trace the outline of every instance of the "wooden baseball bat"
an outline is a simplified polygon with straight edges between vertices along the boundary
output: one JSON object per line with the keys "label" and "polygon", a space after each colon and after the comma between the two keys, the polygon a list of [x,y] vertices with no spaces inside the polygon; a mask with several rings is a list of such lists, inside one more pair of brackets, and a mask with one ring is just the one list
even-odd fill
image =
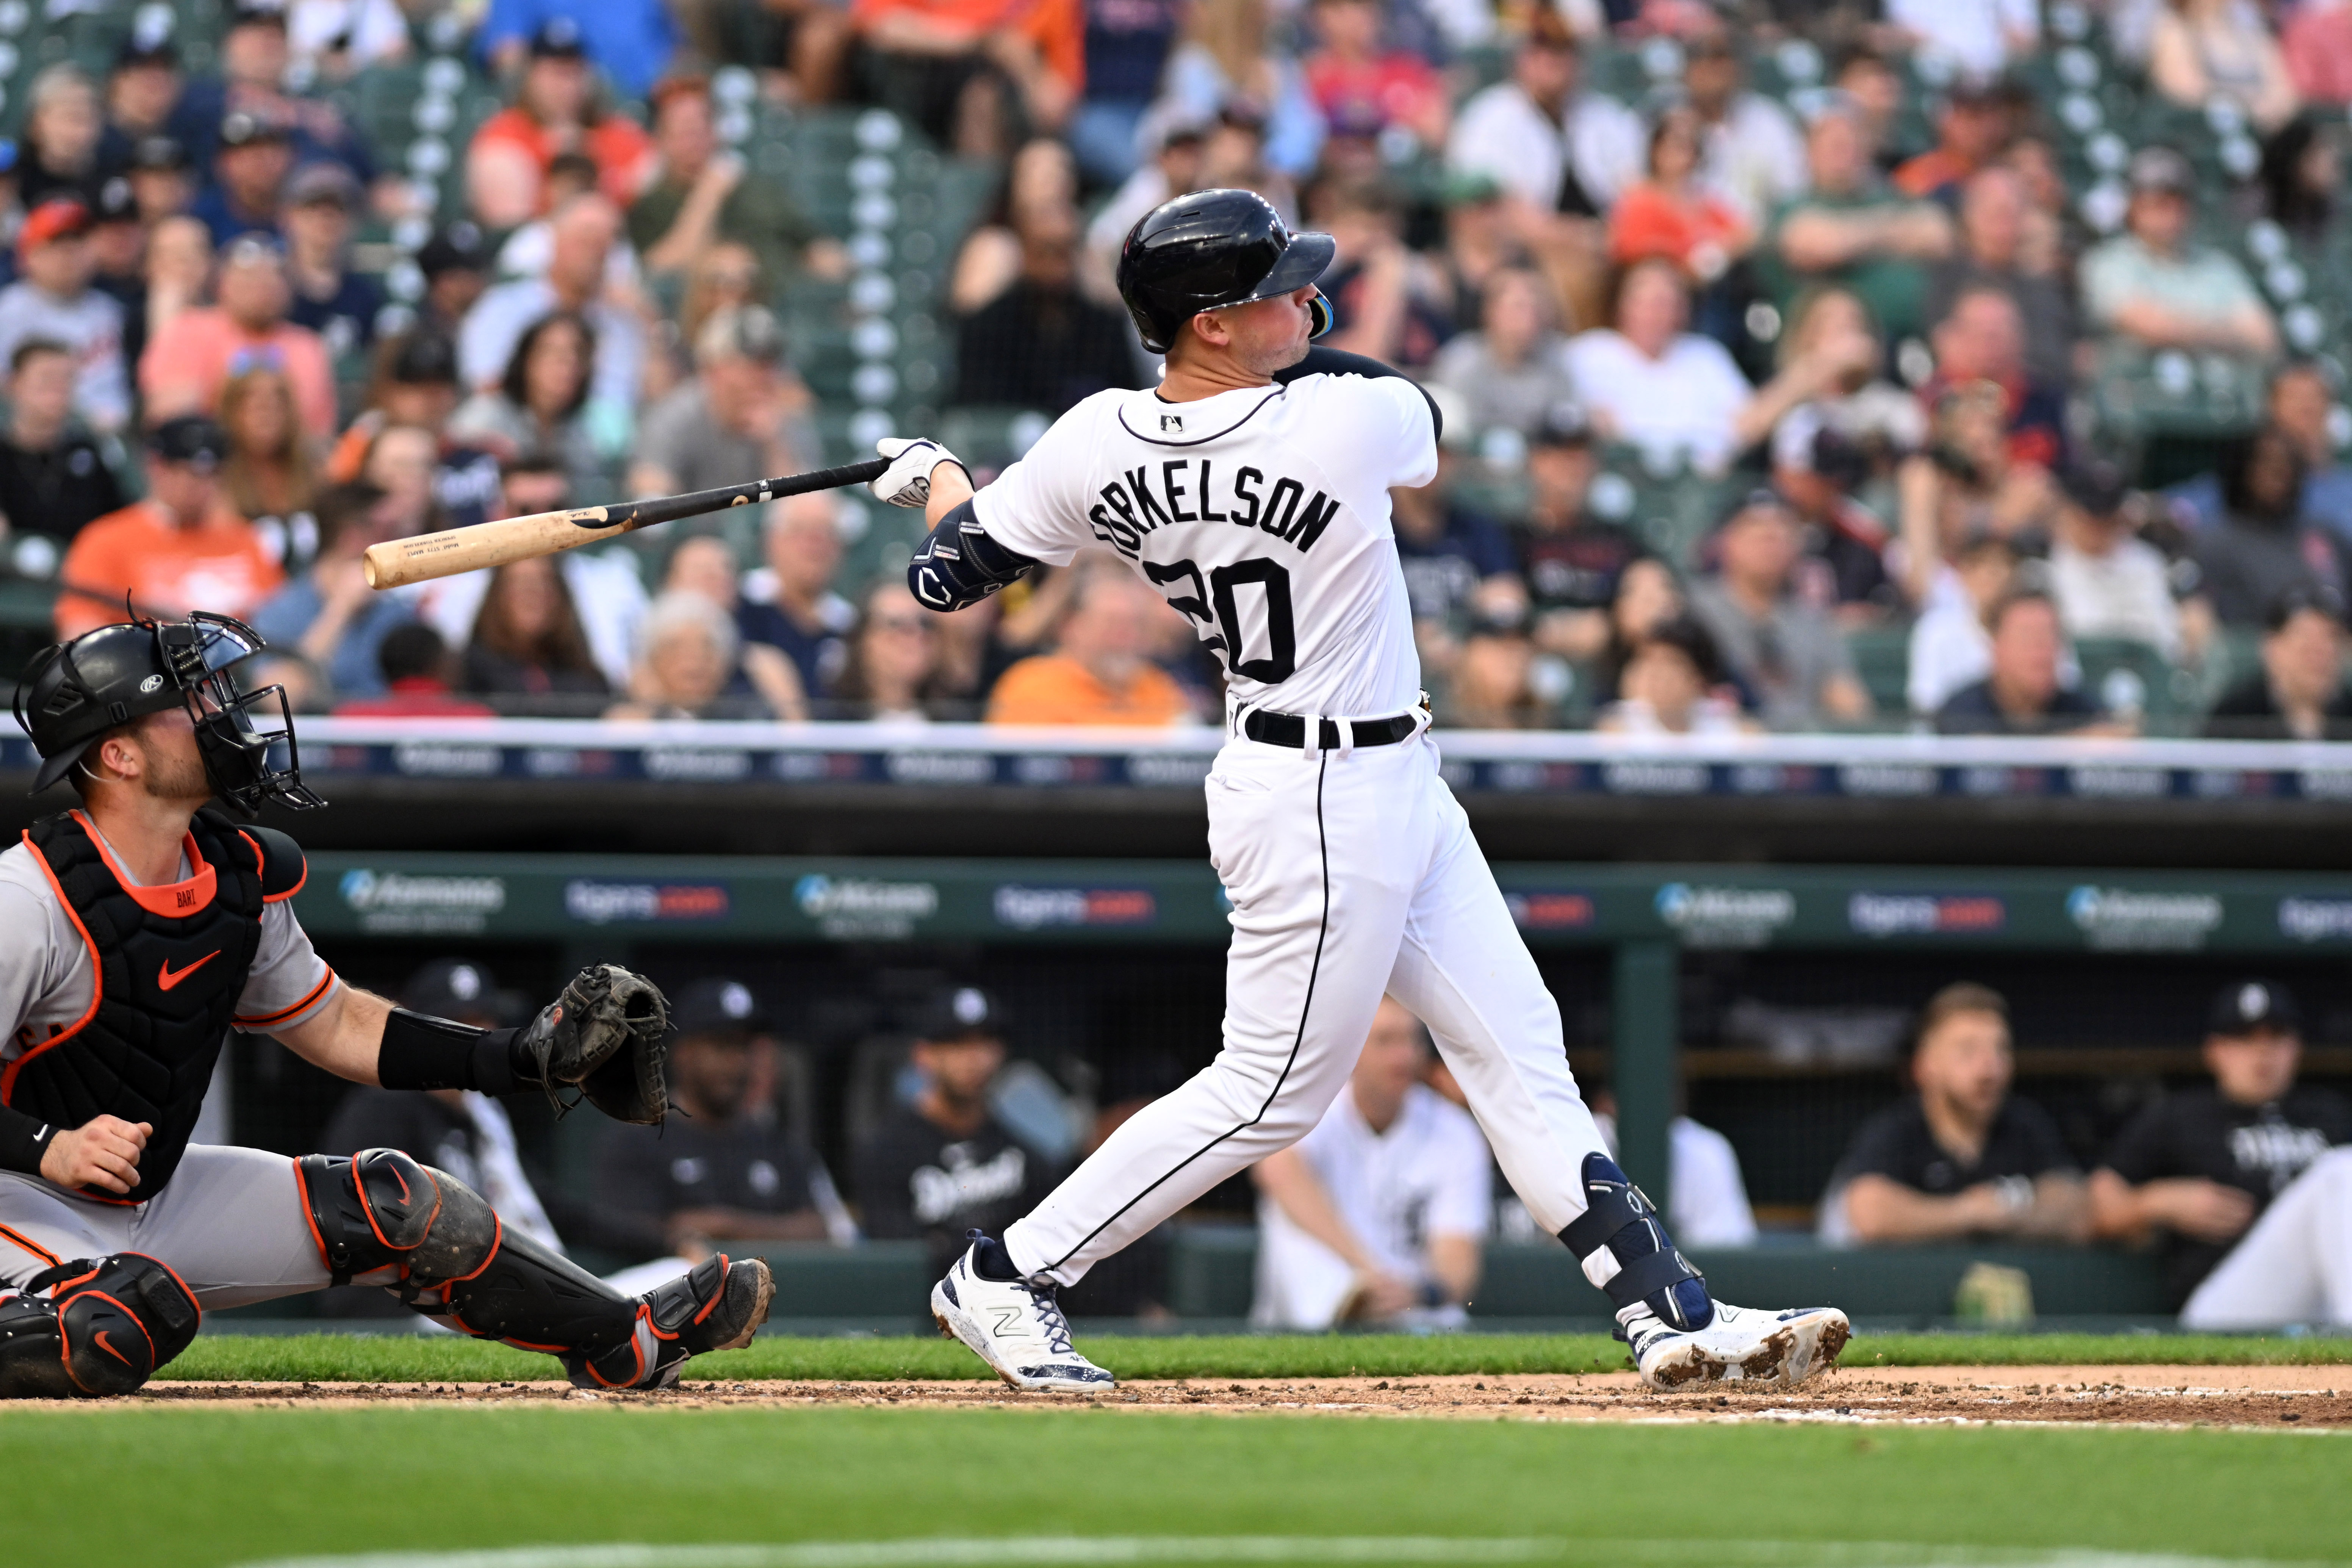
{"label": "wooden baseball bat", "polygon": [[824,469],[639,501],[528,515],[377,543],[366,549],[362,558],[365,581],[372,589],[382,590],[562,552],[667,521],[781,498],[871,481],[885,472],[887,461],[877,458]]}

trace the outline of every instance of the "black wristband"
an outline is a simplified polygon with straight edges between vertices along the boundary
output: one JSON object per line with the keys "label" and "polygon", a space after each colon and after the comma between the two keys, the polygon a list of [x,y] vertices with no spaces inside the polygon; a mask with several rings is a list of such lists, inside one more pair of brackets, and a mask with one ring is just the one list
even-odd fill
{"label": "black wristband", "polygon": [[62,1129],[7,1107],[0,1107],[0,1169],[37,1176],[47,1147]]}
{"label": "black wristband", "polygon": [[377,1066],[378,1079],[383,1088],[398,1089],[475,1089],[493,1096],[512,1093],[524,1083],[516,1068],[514,1044],[520,1031],[511,1028],[488,1030],[395,1007],[386,1019]]}

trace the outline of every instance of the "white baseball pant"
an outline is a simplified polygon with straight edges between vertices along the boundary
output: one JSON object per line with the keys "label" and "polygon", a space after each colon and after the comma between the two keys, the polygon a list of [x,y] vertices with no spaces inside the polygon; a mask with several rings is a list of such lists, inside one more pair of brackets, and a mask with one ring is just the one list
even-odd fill
{"label": "white baseball pant", "polygon": [[1223,1181],[1310,1131],[1349,1077],[1384,992],[1424,1021],[1512,1185],[1542,1228],[1555,1234],[1583,1212],[1582,1160],[1604,1147],[1566,1060],[1559,1013],[1519,934],[1459,805],[1438,773],[1438,749],[1424,731],[1389,746],[1335,751],[1298,750],[1231,737],[1207,779],[1211,859],[1233,904],[1223,1049],[1208,1068],[1129,1120],[1003,1240],[1022,1273],[1067,1285]]}
{"label": "white baseball pant", "polygon": [[2216,1330],[2273,1328],[2300,1323],[2352,1324],[2352,1146],[2330,1150],[2280,1192],[2237,1245],[2191,1294],[2179,1317],[2183,1327]]}

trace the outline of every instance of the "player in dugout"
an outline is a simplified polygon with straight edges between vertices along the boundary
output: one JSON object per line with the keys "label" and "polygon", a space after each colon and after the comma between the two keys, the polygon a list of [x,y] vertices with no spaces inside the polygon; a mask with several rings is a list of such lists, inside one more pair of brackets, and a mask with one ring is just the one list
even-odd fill
{"label": "player in dugout", "polygon": [[774,1287],[764,1263],[721,1257],[635,1299],[607,1286],[499,1218],[473,1188],[395,1150],[297,1158],[190,1142],[215,1064],[231,1026],[270,1034],[305,1060],[352,1081],[396,1089],[577,1089],[610,1115],[652,1121],[666,1114],[659,990],[615,965],[592,966],[525,1026],[489,1030],[413,1013],[341,982],[317,955],[291,911],[307,864],[292,838],[248,820],[266,803],[307,809],[325,804],[303,784],[283,689],[239,692],[233,670],[262,648],[258,636],[233,618],[202,614],[105,626],[37,654],[15,695],[15,713],[42,758],[35,794],[70,779],[79,807],[40,818],[0,862],[0,1397],[97,1396],[131,1393],[194,1340],[204,1309],[243,1305],[352,1282],[383,1286],[414,1310],[458,1331],[555,1353],[578,1386],[666,1387],[690,1355],[747,1343],[766,1315]]}

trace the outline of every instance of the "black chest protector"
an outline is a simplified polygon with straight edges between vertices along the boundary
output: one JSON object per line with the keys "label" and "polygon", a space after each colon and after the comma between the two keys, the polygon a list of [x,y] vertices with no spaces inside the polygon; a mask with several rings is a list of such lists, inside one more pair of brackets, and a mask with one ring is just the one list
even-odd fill
{"label": "black chest protector", "polygon": [[27,1049],[0,1074],[0,1103],[64,1128],[79,1127],[102,1113],[153,1127],[139,1164],[140,1184],[126,1196],[89,1194],[131,1205],[151,1199],[167,1184],[187,1144],[257,951],[266,904],[293,893],[303,877],[303,858],[291,840],[269,829],[236,826],[209,808],[197,814],[190,827],[192,879],[165,888],[126,888],[78,810],[43,818],[24,837],[47,871],[88,945],[97,992],[82,1017]]}

